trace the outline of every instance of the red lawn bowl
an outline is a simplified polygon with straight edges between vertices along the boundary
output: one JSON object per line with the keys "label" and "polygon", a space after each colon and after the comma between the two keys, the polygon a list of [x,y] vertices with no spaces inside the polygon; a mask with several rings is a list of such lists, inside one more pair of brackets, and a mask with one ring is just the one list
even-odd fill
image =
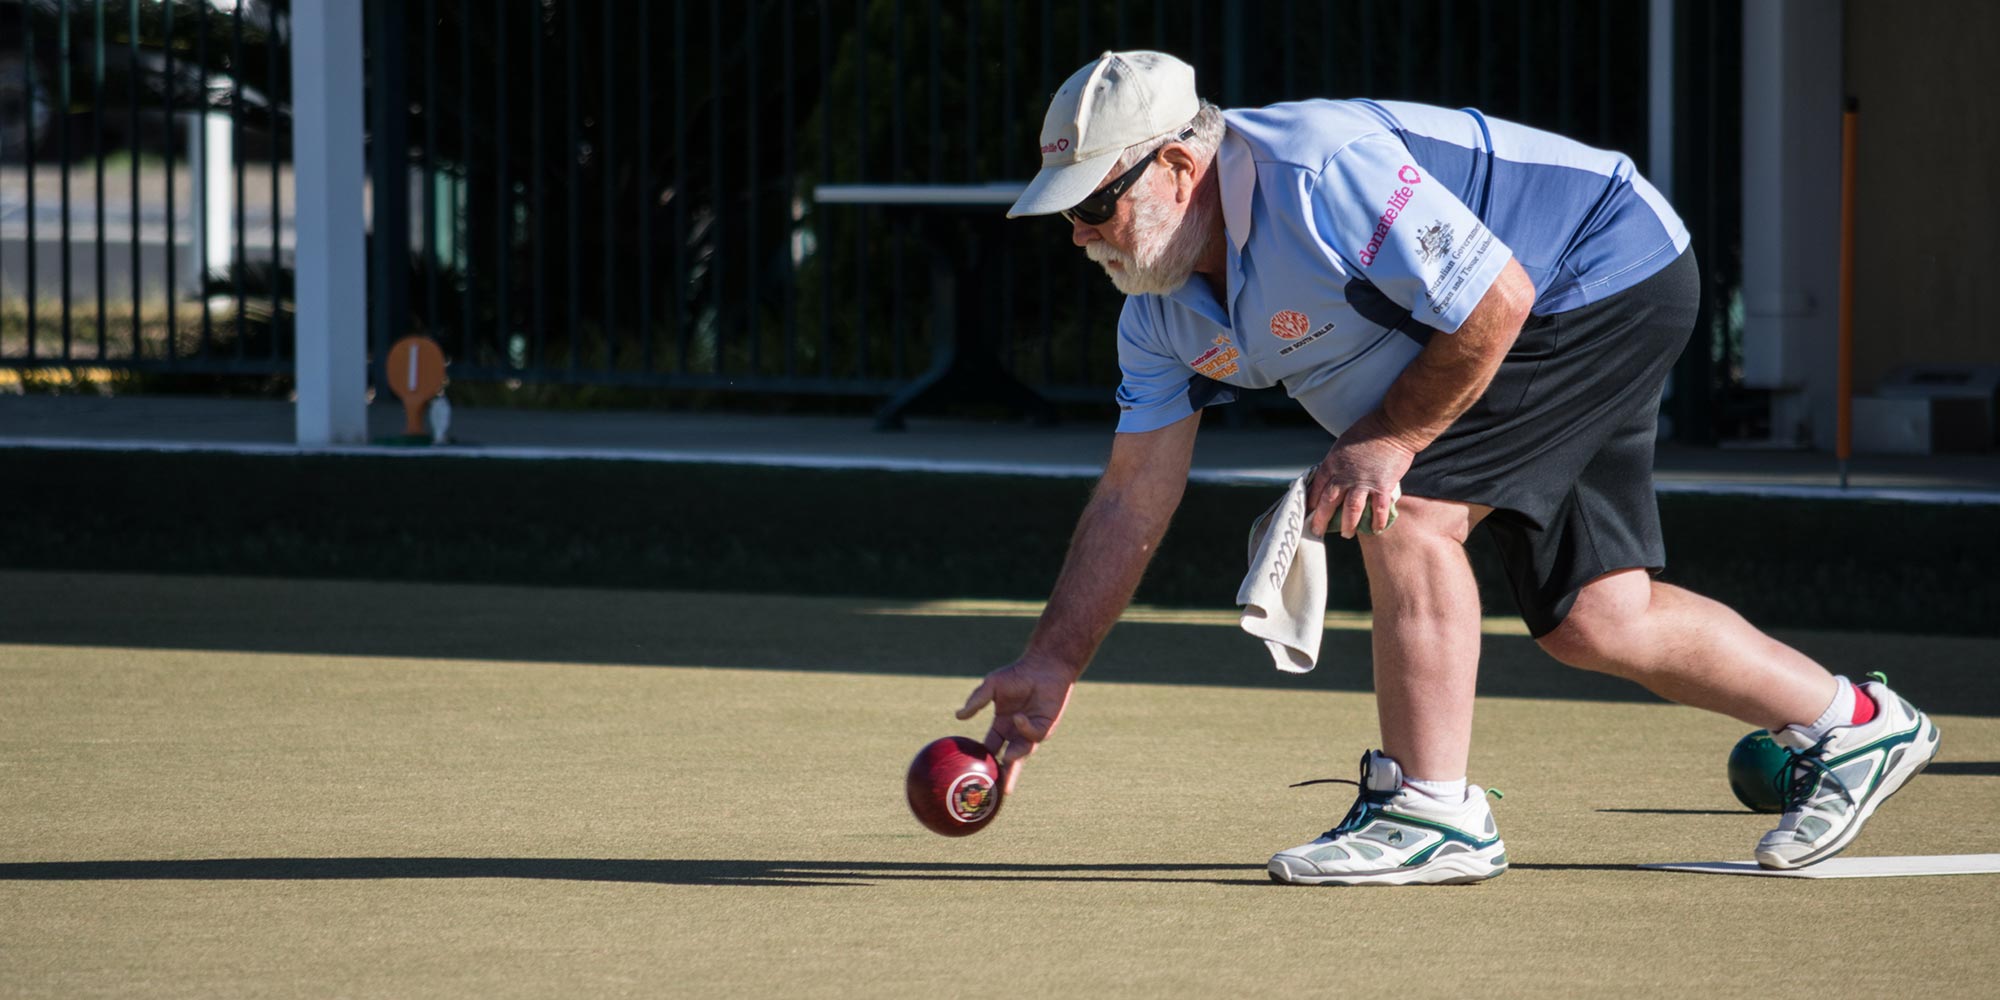
{"label": "red lawn bowl", "polygon": [[952,837],[966,836],[982,830],[998,813],[1001,802],[1001,769],[999,763],[979,742],[963,737],[945,737],[926,745],[911,762],[906,781],[906,793],[912,812],[922,824],[937,834]]}

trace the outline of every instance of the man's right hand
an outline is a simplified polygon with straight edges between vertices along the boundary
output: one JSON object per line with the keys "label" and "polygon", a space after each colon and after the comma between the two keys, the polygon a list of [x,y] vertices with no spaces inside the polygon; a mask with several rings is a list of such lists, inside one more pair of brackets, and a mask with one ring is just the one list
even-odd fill
{"label": "man's right hand", "polygon": [[[1078,673],[1058,663],[1026,657],[987,675],[955,715],[960,720],[969,720],[991,703],[994,711],[993,721],[984,740],[985,747],[999,758],[1003,766],[1013,765],[1033,752],[1038,744],[1050,736],[1062,716]],[[1017,766],[1009,766],[1007,785],[1010,792]]]}

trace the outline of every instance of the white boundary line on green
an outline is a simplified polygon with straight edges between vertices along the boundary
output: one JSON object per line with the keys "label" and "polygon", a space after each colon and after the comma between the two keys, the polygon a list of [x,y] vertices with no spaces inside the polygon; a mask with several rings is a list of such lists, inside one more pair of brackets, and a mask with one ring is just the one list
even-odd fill
{"label": "white boundary line on green", "polygon": [[[286,444],[0,437],[0,448],[59,450],[302,456],[316,455],[405,458],[434,457],[522,460],[586,460],[735,465],[775,468],[1020,476],[1044,478],[1097,478],[1103,467],[1089,464],[991,462],[879,456],[838,456],[803,454],[748,454],[659,449],[554,448],[523,446],[338,446],[307,448]],[[1867,487],[1842,490],[1838,487],[1675,479],[1655,482],[1659,494],[1730,495],[1796,499],[1882,501],[1934,504],[2000,505],[2000,490],[1976,490]],[[1231,485],[1277,485],[1291,482],[1303,468],[1194,469],[1190,482]]]}
{"label": "white boundary line on green", "polygon": [[1801,878],[1859,878],[1940,875],[2000,874],[2000,854],[1982,854],[1914,856],[1849,857],[1832,858],[1803,868],[1786,870],[1766,870],[1754,862],[1702,862],[1641,864],[1636,866],[1643,869],[1692,873]]}

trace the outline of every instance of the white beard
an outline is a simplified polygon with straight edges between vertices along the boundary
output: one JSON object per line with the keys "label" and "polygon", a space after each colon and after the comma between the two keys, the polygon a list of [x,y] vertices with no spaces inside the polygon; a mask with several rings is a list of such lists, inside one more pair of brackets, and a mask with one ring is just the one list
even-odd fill
{"label": "white beard", "polygon": [[[1101,264],[1119,291],[1127,295],[1172,294],[1189,279],[1207,247],[1216,213],[1198,198],[1191,201],[1187,210],[1177,219],[1167,199],[1132,198],[1133,254],[1124,254],[1100,240],[1086,245],[1088,258]],[[1107,265],[1114,262],[1121,266],[1115,269]]]}

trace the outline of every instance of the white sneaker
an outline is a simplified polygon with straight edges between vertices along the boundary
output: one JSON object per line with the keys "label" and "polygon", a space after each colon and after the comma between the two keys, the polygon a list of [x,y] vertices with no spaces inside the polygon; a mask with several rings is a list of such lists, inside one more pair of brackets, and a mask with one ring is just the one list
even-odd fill
{"label": "white sneaker", "polygon": [[1759,865],[1772,869],[1796,869],[1831,857],[1847,847],[1879,805],[1929,764],[1939,750],[1939,731],[1925,714],[1915,709],[1882,682],[1870,681],[1857,686],[1877,704],[1877,715],[1864,725],[1837,727],[1815,743],[1790,726],[1773,733],[1773,739],[1792,752],[1784,775],[1783,814],[1779,826],[1762,837],[1754,854]]}
{"label": "white sneaker", "polygon": [[1277,853],[1269,862],[1268,871],[1273,882],[1313,885],[1469,884],[1497,876],[1506,871],[1506,856],[1482,788],[1469,785],[1462,803],[1448,806],[1402,785],[1401,768],[1393,759],[1373,749],[1362,757],[1360,795],[1341,823],[1312,842]]}

